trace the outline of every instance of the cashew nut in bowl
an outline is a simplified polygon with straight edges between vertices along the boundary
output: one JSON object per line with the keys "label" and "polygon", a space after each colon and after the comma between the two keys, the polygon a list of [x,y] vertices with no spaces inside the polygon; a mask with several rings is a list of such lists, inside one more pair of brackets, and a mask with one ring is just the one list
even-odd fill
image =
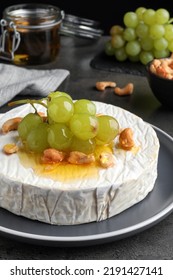
{"label": "cashew nut in bowl", "polygon": [[162,59],[154,59],[150,66],[150,71],[155,74],[161,77],[168,79],[173,80],[173,59],[171,56],[170,58]]}

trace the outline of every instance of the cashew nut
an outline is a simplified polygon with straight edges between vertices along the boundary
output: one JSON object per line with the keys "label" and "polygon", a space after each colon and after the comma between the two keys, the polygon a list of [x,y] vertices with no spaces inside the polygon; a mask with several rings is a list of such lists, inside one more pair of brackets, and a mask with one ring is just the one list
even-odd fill
{"label": "cashew nut", "polygon": [[47,122],[47,117],[43,112],[39,111],[40,112],[37,112],[40,117],[42,118],[43,122]]}
{"label": "cashew nut", "polygon": [[47,148],[49,149],[44,150],[43,155],[41,159],[41,162],[44,163],[57,163],[62,162],[65,157],[65,153],[52,148]]}
{"label": "cashew nut", "polygon": [[119,143],[121,148],[125,150],[128,150],[132,149],[133,145],[134,147],[133,132],[131,128],[126,128],[120,133],[119,138]]}
{"label": "cashew nut", "polygon": [[13,130],[17,130],[18,126],[22,119],[21,117],[15,117],[17,118],[13,118],[8,120],[2,125],[2,130],[1,128],[2,133],[8,133],[8,132]]}
{"label": "cashew nut", "polygon": [[133,93],[134,87],[133,83],[128,83],[124,88],[116,87],[115,86],[114,93],[120,96],[129,95]]}
{"label": "cashew nut", "polygon": [[97,90],[102,91],[103,91],[107,88],[105,87],[114,87],[112,88],[116,87],[116,83],[115,82],[107,81],[103,81],[99,82],[96,82],[96,86]]}
{"label": "cashew nut", "polygon": [[89,164],[95,161],[95,158],[93,154],[90,154],[88,155],[84,153],[77,151],[73,151],[71,152],[70,153],[70,154],[67,160],[68,160],[69,163],[74,164],[80,165],[83,164]]}
{"label": "cashew nut", "polygon": [[18,150],[19,149],[17,145],[13,143],[9,143],[9,144],[4,145],[3,150],[3,152],[9,155],[10,154],[16,153]]}
{"label": "cashew nut", "polygon": [[112,153],[104,152],[102,152],[99,157],[99,161],[100,165],[104,168],[108,168],[113,166],[114,164],[114,159]]}
{"label": "cashew nut", "polygon": [[167,79],[171,79],[172,81],[173,77],[173,60],[172,55],[170,58],[162,59],[164,58],[160,59],[155,59],[150,66],[150,71],[155,74],[159,76],[163,77]]}
{"label": "cashew nut", "polygon": [[41,112],[37,112],[37,114],[41,117],[43,122],[47,122],[47,115],[44,114],[46,113]]}

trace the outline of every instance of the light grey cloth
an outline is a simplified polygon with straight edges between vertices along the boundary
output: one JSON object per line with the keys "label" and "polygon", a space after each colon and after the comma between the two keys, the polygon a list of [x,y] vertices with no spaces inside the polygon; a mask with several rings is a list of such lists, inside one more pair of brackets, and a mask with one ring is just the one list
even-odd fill
{"label": "light grey cloth", "polygon": [[47,96],[51,91],[55,91],[70,73],[68,70],[63,69],[41,70],[31,69],[27,69],[20,67],[12,65],[4,64],[0,64],[0,106],[1,106],[8,102],[18,94],[23,95],[37,95],[41,97]]}

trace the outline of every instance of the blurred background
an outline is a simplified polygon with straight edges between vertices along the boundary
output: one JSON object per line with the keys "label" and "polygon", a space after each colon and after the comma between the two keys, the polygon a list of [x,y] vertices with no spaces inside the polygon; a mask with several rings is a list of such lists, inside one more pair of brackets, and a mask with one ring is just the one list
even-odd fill
{"label": "blurred background", "polygon": [[66,14],[71,14],[77,16],[99,21],[100,22],[100,26],[104,31],[104,35],[109,34],[110,27],[115,24],[123,25],[123,16],[125,12],[129,11],[133,11],[137,8],[141,6],[148,8],[152,8],[154,9],[161,8],[165,8],[169,10],[171,17],[173,17],[173,8],[172,1],[168,0],[109,0],[105,0],[107,1],[102,0],[98,1],[90,0],[80,0],[82,1],[76,0],[47,0],[49,1],[44,0],[40,1],[40,0],[17,1],[13,0],[4,0],[6,1],[0,0],[0,18],[2,18],[2,13],[5,8],[11,5],[17,4],[28,3],[38,3],[51,4],[57,6],[61,9],[65,11]]}

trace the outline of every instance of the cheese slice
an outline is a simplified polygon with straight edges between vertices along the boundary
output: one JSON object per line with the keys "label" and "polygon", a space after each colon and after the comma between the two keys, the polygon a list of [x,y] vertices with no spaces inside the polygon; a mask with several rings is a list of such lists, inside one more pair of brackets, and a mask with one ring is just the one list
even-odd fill
{"label": "cheese slice", "polygon": [[[13,131],[0,136],[0,207],[4,208],[17,215],[51,224],[62,225],[66,225],[79,224],[105,220],[129,208],[142,200],[153,190],[157,176],[157,170],[159,150],[159,141],[155,131],[150,124],[147,123],[137,116],[121,108],[111,105],[99,102],[95,102],[97,109],[97,113],[107,114],[117,118],[121,128],[131,127],[133,131],[136,150],[126,151],[117,147],[117,143],[118,139],[115,139],[114,151],[115,165],[107,169],[101,168],[97,168],[97,174],[91,174],[83,178],[79,178],[75,176],[67,180],[55,179],[37,175],[31,167],[27,167],[22,164],[18,154],[13,154],[9,156],[5,155],[2,150],[5,144],[17,141],[17,131]],[[28,113],[33,111],[32,105],[26,104],[11,110],[2,116],[0,120],[0,128],[7,119],[19,116],[24,116]],[[44,111],[44,106],[37,105],[39,111]]]}

